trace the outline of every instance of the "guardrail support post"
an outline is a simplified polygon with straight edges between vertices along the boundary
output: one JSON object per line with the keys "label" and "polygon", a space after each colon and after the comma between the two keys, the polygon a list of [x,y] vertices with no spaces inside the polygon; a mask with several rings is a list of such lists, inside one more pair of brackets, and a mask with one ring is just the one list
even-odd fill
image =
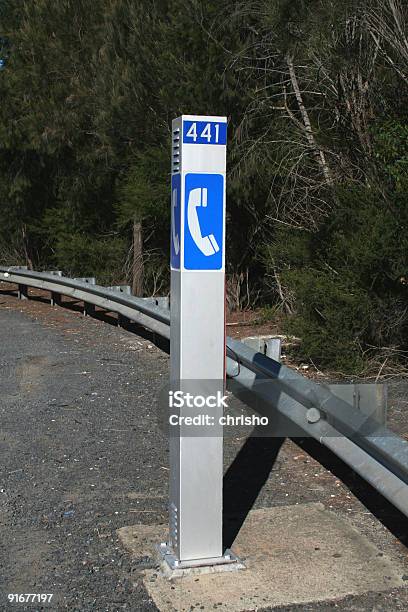
{"label": "guardrail support post", "polygon": [[95,314],[95,305],[91,303],[85,302],[84,303],[83,315],[86,316],[94,316]]}
{"label": "guardrail support post", "polygon": [[127,327],[129,324],[130,323],[130,319],[124,315],[118,313],[118,326],[122,328]]}
{"label": "guardrail support post", "polygon": [[[173,144],[172,157],[171,307],[170,352],[171,390],[191,394],[200,400],[201,408],[184,405],[176,410],[170,405],[169,416],[177,418],[179,425],[175,428],[170,420],[170,540],[159,548],[162,556],[172,570],[178,570],[198,566],[217,566],[235,562],[236,558],[229,551],[224,555],[222,536],[223,431],[220,419],[223,413],[222,403],[218,401],[202,405],[202,400],[224,393],[225,355],[225,211],[226,117],[213,117],[183,116],[173,121],[172,132]],[[195,428],[180,424],[183,417],[202,415],[204,422]]]}
{"label": "guardrail support post", "polygon": [[22,300],[27,300],[28,298],[28,286],[26,285],[18,284],[18,298]]}
{"label": "guardrail support post", "polygon": [[51,305],[54,306],[60,306],[61,304],[61,294],[53,291],[51,293]]}

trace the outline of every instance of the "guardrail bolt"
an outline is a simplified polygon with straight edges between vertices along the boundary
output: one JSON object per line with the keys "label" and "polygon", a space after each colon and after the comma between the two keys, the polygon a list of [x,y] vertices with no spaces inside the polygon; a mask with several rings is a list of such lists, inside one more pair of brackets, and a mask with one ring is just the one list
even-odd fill
{"label": "guardrail bolt", "polygon": [[309,423],[315,423],[319,421],[321,417],[319,410],[313,407],[309,409],[308,409],[306,414],[306,418]]}

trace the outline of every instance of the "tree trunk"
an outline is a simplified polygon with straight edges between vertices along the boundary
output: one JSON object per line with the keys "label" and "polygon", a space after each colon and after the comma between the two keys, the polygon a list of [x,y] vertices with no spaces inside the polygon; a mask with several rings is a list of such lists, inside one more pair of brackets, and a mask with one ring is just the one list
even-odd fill
{"label": "tree trunk", "polygon": [[143,263],[143,244],[142,223],[135,218],[133,225],[133,248],[132,293],[136,296],[143,296],[143,278],[144,274]]}
{"label": "tree trunk", "polygon": [[29,249],[27,232],[25,223],[22,226],[22,238],[24,253],[26,264],[29,270],[33,270],[33,265],[32,260],[29,255]]}
{"label": "tree trunk", "polygon": [[296,74],[292,56],[288,54],[286,57],[286,61],[288,66],[291,82],[302,118],[306,137],[309,144],[315,152],[315,158],[321,169],[327,184],[331,186],[332,182],[331,173],[326,160],[324,153],[317,144],[315,138],[308,113],[304,104]]}

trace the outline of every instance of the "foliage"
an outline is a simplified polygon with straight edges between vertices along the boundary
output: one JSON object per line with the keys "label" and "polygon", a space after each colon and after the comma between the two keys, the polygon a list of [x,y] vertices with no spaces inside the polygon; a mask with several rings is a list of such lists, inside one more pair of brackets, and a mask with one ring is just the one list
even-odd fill
{"label": "foliage", "polygon": [[373,130],[376,143],[376,157],[379,161],[383,179],[386,181],[388,188],[399,196],[405,196],[408,192],[408,124],[401,116],[401,120],[390,119],[379,125]]}
{"label": "foliage", "polygon": [[[287,320],[288,329],[302,338],[301,352],[302,358],[312,358],[316,363],[335,366],[343,371],[355,372],[362,368],[364,348],[390,346],[402,351],[408,349],[408,332],[407,303],[408,291],[406,275],[408,268],[408,213],[406,206],[397,216],[386,206],[380,193],[369,190],[354,189],[339,191],[339,206],[316,234],[303,233],[292,242],[286,229],[287,243],[292,245],[281,252],[281,281],[288,286],[296,297],[295,306],[296,314]],[[276,256],[273,247],[269,253],[270,257]],[[280,242],[275,246],[275,251],[280,248]],[[306,257],[298,256],[306,251]]]}

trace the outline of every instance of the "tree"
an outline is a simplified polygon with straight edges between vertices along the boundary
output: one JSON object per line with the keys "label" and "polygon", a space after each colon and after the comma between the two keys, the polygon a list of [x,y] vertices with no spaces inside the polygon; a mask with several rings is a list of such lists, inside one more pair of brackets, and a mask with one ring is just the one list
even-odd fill
{"label": "tree", "polygon": [[[344,344],[351,352],[388,339],[397,347],[405,346],[404,283],[391,276],[405,278],[403,252],[393,252],[393,272],[385,266],[390,250],[378,236],[381,223],[389,240],[397,241],[397,231],[405,232],[406,177],[407,9],[399,0],[278,0],[224,1],[206,0],[40,0],[36,2],[3,0],[0,6],[0,215],[0,257],[3,262],[61,268],[72,274],[95,274],[101,282],[132,281],[134,292],[141,295],[168,292],[170,124],[173,117],[186,113],[217,114],[228,116],[228,216],[227,285],[229,306],[240,308],[255,304],[281,306],[289,316],[288,323],[303,330],[305,355],[320,356],[319,334],[341,351],[342,340],[336,329],[344,329]],[[367,226],[355,242],[349,227],[363,223]],[[372,276],[368,264],[375,261],[380,271]],[[392,313],[399,323],[392,326],[385,313]],[[347,258],[349,270],[335,259]],[[346,258],[348,251],[360,255]]]}

